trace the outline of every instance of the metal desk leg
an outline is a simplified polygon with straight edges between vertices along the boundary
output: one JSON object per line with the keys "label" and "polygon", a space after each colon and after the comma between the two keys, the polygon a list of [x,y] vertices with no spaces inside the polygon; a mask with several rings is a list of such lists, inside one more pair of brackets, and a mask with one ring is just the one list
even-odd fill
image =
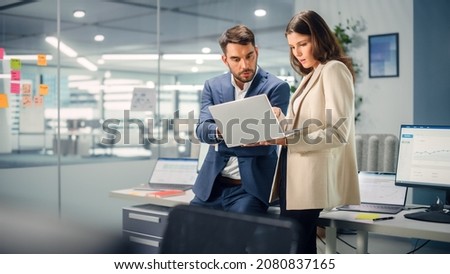
{"label": "metal desk leg", "polygon": [[357,254],[367,254],[368,252],[368,232],[366,231],[359,231],[358,229],[357,233],[357,237],[356,241],[357,247],[357,251],[356,249]]}
{"label": "metal desk leg", "polygon": [[328,254],[335,254],[336,252],[337,234],[337,228],[328,226],[325,229],[326,240],[325,253]]}

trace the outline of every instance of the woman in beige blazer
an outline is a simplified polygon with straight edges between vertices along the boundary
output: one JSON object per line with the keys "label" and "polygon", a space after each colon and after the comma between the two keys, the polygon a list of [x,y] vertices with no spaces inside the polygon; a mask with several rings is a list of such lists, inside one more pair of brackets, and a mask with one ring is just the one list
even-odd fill
{"label": "woman in beige blazer", "polygon": [[[316,253],[316,224],[321,210],[344,204],[356,204],[360,203],[355,145],[354,100],[354,75],[350,59],[345,57],[333,33],[322,18],[313,11],[305,11],[295,15],[287,25],[285,34],[290,48],[291,65],[296,72],[304,76],[298,88],[291,97],[286,120],[288,129],[302,129],[292,136],[264,143],[283,145],[271,194],[271,201],[279,199],[282,216],[296,219],[300,225],[298,253]],[[274,108],[276,114],[282,112]]]}

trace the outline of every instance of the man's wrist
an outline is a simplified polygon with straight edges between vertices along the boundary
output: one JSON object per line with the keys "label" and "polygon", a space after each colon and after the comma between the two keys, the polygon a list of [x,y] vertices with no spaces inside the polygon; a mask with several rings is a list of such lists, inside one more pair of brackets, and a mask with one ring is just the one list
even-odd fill
{"label": "man's wrist", "polygon": [[215,137],[216,135],[216,141],[218,141],[219,142],[223,140],[223,138],[221,134],[218,129],[219,128],[216,128],[216,132]]}

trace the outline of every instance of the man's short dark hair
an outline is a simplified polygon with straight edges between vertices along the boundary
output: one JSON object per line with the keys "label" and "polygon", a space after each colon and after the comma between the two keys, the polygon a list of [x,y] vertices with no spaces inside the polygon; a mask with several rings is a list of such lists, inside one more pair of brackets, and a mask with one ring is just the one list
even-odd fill
{"label": "man's short dark hair", "polygon": [[226,48],[229,43],[233,43],[242,45],[246,45],[250,43],[254,46],[255,46],[255,38],[254,34],[247,26],[243,25],[237,25],[233,27],[228,29],[220,36],[219,41],[220,46],[224,54],[226,54]]}

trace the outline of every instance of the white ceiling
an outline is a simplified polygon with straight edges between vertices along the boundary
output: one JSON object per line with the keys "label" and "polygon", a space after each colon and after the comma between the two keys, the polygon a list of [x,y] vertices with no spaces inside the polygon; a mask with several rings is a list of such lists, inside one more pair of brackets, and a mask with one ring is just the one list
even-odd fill
{"label": "white ceiling", "polygon": [[[161,9],[160,18],[160,53],[201,53],[202,47],[210,47],[213,53],[221,54],[217,41],[220,34],[227,28],[239,23],[245,24],[252,28],[256,35],[257,43],[260,49],[259,65],[272,70],[289,69],[288,49],[284,35],[284,28],[294,12],[294,0],[160,0]],[[158,53],[157,42],[157,0],[127,0],[123,1],[113,0],[109,1],[93,0],[60,0],[60,32],[62,41],[77,51],[82,56],[94,63],[104,54],[133,53]],[[7,55],[47,53],[56,57],[49,62],[49,66],[57,65],[56,50],[44,41],[45,37],[57,34],[57,0],[29,1],[5,0],[0,2],[0,47],[4,47]],[[136,73],[157,73],[158,61],[110,61],[98,66],[100,74],[106,70]],[[175,75],[192,74],[191,68],[197,64],[192,61],[160,61],[162,74]],[[198,65],[199,73],[212,73],[226,70],[220,59]],[[63,68],[79,68],[84,70],[74,59],[61,55],[61,64]],[[77,9],[86,10],[86,16],[80,19],[72,17],[72,12]],[[263,8],[267,10],[266,17],[256,17],[252,14],[256,8]],[[103,34],[105,38],[104,42],[95,42],[93,38],[96,34]]]}

